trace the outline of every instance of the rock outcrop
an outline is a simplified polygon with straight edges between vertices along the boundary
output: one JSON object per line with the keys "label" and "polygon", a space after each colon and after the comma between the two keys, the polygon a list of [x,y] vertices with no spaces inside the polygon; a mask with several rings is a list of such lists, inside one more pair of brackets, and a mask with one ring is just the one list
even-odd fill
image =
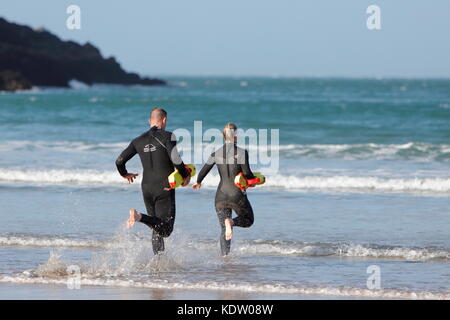
{"label": "rock outcrop", "polygon": [[9,91],[13,91],[31,89],[31,84],[19,73],[14,71],[8,70],[3,70],[5,71],[0,71],[0,90]]}
{"label": "rock outcrop", "polygon": [[72,41],[63,41],[49,32],[42,29],[34,30],[29,27],[13,24],[0,17],[0,90],[10,90],[25,89],[31,86],[46,86],[67,87],[70,80],[74,79],[89,84],[98,83],[131,85],[135,84],[146,85],[166,85],[165,81],[158,79],[143,78],[135,73],[129,73],[123,70],[118,62],[113,57],[105,59],[97,48],[89,43],[82,45]]}

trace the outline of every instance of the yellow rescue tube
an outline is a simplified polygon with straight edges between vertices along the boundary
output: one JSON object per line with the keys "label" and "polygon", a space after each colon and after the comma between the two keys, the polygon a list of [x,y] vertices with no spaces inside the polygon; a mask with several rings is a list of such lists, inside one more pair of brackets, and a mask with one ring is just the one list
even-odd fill
{"label": "yellow rescue tube", "polygon": [[[173,189],[178,187],[181,186],[184,180],[180,173],[179,174],[178,170],[173,171],[168,177],[168,181],[170,186],[170,189]],[[191,177],[195,176],[196,173],[196,169],[194,165],[193,164],[189,164],[185,166]]]}
{"label": "yellow rescue tube", "polygon": [[254,187],[256,185],[261,185],[265,183],[265,176],[258,172],[252,174],[256,177],[253,179],[246,179],[243,173],[241,172],[235,176],[234,182],[236,186],[242,190],[245,190],[250,187]]}

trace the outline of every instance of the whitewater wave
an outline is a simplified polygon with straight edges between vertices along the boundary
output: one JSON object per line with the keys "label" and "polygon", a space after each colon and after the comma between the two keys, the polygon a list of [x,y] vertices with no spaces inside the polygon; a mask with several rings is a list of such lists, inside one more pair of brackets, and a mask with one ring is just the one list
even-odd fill
{"label": "whitewater wave", "polygon": [[94,151],[105,151],[118,152],[124,149],[129,143],[123,142],[116,142],[112,143],[102,142],[92,142],[70,141],[40,141],[18,140],[13,141],[7,141],[0,143],[0,151],[6,151],[10,152],[16,150],[33,151],[37,150],[50,151],[71,152]]}
{"label": "whitewater wave", "polygon": [[8,235],[4,235],[0,237],[0,246],[8,246],[31,247],[54,248],[81,249],[102,249],[107,247],[107,241],[96,240],[78,239],[60,237],[48,236],[32,236]]}
{"label": "whitewater wave", "polygon": [[[157,280],[159,279],[145,280],[117,279],[94,277],[85,274],[81,274],[79,281],[80,286],[107,286],[133,288],[164,289],[169,290],[200,290],[260,293],[285,294],[312,295],[343,297],[372,298],[397,299],[433,299],[446,300],[450,299],[450,292],[432,292],[422,291],[418,292],[393,289],[389,289],[371,290],[363,288],[351,287],[307,287],[291,285],[275,284],[262,284],[202,281],[196,282]],[[28,271],[23,274],[0,276],[0,282],[4,283],[27,284],[37,284],[68,285],[68,280],[67,275],[59,274],[59,277],[51,277],[33,276]]]}
{"label": "whitewater wave", "polygon": [[[373,244],[323,243],[311,243],[276,240],[242,240],[234,242],[233,249],[234,253],[240,255],[264,255],[287,256],[321,257],[326,256],[358,258],[366,258],[387,259],[417,261],[433,261],[450,262],[450,249],[433,247],[423,248],[418,247],[384,246]],[[128,238],[118,237],[110,239],[98,240],[81,239],[47,236],[9,235],[0,235],[0,246],[35,247],[77,249],[112,250],[121,249],[127,249],[134,246],[133,243],[142,243],[146,238]],[[194,240],[183,241],[188,249],[200,251],[215,251],[217,248],[217,241],[210,239]]]}
{"label": "whitewater wave", "polygon": [[450,192],[450,179],[442,178],[391,178],[371,177],[337,176],[289,176],[277,175],[273,177],[268,177],[265,187],[270,187],[286,189],[312,189],[338,191],[364,191],[387,192],[410,192],[415,193],[419,192],[444,193]]}
{"label": "whitewater wave", "polygon": [[[202,279],[188,281],[177,277],[173,278],[170,274],[177,274],[181,271],[189,271],[201,264],[223,265],[224,261],[217,256],[217,241],[209,239],[194,241],[193,239],[173,242],[173,238],[169,239],[171,250],[166,255],[156,256],[151,255],[151,241],[142,241],[142,235],[121,232],[114,239],[100,240],[79,240],[71,238],[55,238],[46,236],[36,237],[16,235],[12,236],[0,236],[0,243],[26,245],[62,245],[72,248],[89,248],[106,249],[94,254],[90,260],[75,263],[61,260],[61,248],[52,249],[48,261],[34,269],[12,274],[0,274],[0,283],[66,285],[73,284],[75,274],[81,286],[100,286],[178,290],[201,290],[282,294],[312,295],[344,297],[358,297],[396,299],[450,299],[450,292],[411,291],[394,289],[371,290],[355,287],[303,286],[296,283],[275,282],[221,281]],[[240,254],[251,255],[315,256],[352,254],[363,251],[352,245],[294,242],[265,240],[253,240],[249,241],[236,241],[230,259],[235,260]],[[440,254],[449,258],[448,252],[443,249],[441,253],[431,248],[380,248],[374,246],[365,248],[363,256],[384,254],[378,249],[391,251],[390,256],[401,254],[401,249],[405,251],[422,251],[420,258],[425,258],[425,251],[436,256]]]}
{"label": "whitewater wave", "polygon": [[73,89],[78,90],[82,90],[89,89],[90,87],[89,85],[83,82],[76,79],[71,79],[68,83],[70,88]]}
{"label": "whitewater wave", "polygon": [[409,142],[404,144],[378,144],[374,143],[358,144],[318,144],[304,145],[294,144],[281,146],[280,151],[284,151],[293,155],[311,158],[322,158],[352,160],[393,160],[393,159],[429,161],[434,160],[450,160],[450,144],[436,144],[417,142]]}
{"label": "whitewater wave", "polygon": [[[435,160],[440,161],[450,160],[450,144],[437,144],[417,142],[409,142],[404,144],[378,144],[374,143],[358,144],[291,144],[268,146],[268,150],[280,152],[284,156],[298,158],[360,160],[390,160],[395,159],[408,160],[431,161]],[[125,148],[129,142],[104,142],[70,141],[44,141],[14,140],[12,141],[5,141],[0,143],[0,151],[23,150],[36,150],[69,152],[92,151],[102,151],[119,152]],[[191,146],[186,146],[182,143],[178,146],[180,151],[185,152],[192,152]],[[203,150],[215,150],[214,145],[204,142],[202,145]],[[248,145],[244,147],[250,150],[256,150],[262,147],[257,145]]]}
{"label": "whitewater wave", "polygon": [[243,254],[275,255],[290,256],[304,256],[313,257],[330,256],[341,257],[364,258],[391,259],[400,260],[419,261],[436,260],[450,262],[450,250],[446,249],[432,248],[403,247],[372,245],[350,244],[342,243],[338,244],[326,243],[312,243],[294,242],[274,240],[269,241],[265,240],[246,241],[238,245],[236,250]]}
{"label": "whitewater wave", "polygon": [[[378,192],[431,193],[446,194],[450,193],[450,178],[428,178],[424,177],[406,178],[391,178],[367,176],[368,177],[342,175],[328,176],[302,176],[277,174],[267,176],[267,180],[265,184],[257,187],[260,189],[281,189],[294,191],[303,190],[318,190],[342,192],[354,191],[359,192]],[[86,170],[28,170],[0,169],[0,182],[5,183],[25,183],[38,184],[71,185],[124,185],[124,180],[114,171]],[[219,182],[219,176],[216,174],[211,174],[205,178],[203,184],[205,187],[216,188]]]}
{"label": "whitewater wave", "polygon": [[86,170],[16,170],[0,169],[0,182],[14,182],[25,183],[48,184],[68,184],[89,185],[93,184],[108,185],[117,185],[123,183],[123,179],[116,172],[112,171]]}

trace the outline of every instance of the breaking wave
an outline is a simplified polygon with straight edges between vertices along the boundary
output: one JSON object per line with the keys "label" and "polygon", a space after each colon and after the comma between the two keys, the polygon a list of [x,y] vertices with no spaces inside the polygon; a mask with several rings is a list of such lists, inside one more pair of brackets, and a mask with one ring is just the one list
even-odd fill
{"label": "breaking wave", "polygon": [[[424,261],[435,260],[443,262],[450,262],[450,249],[446,248],[428,247],[423,248],[419,247],[409,247],[368,244],[330,243],[311,243],[290,241],[274,240],[237,240],[232,247],[235,254],[250,255],[270,255],[316,257],[327,256],[342,257],[388,259],[418,261]],[[125,249],[130,247],[134,243],[141,243],[143,239],[138,236],[135,238],[128,238],[118,237],[110,239],[95,240],[67,238],[62,237],[44,236],[10,235],[0,235],[0,246],[34,247],[80,249],[108,250],[111,249]],[[184,242],[188,249],[204,251],[213,251],[217,249],[217,240],[202,239],[200,240],[188,240]]]}
{"label": "breaking wave", "polygon": [[[289,294],[330,296],[341,297],[372,298],[397,299],[436,299],[445,300],[450,299],[450,293],[446,292],[433,292],[421,291],[417,292],[394,289],[389,289],[371,290],[363,288],[351,287],[312,287],[277,284],[260,284],[204,281],[195,282],[179,281],[171,281],[154,279],[150,280],[136,280],[94,277],[88,275],[82,274],[79,282],[80,286],[111,286],[116,287],[139,288],[177,290],[200,290],[223,291],[230,291],[256,293]],[[0,276],[0,282],[6,283],[67,285],[68,281],[67,274],[61,273],[57,276],[49,277],[38,276],[25,272],[24,274]]]}
{"label": "breaking wave", "polygon": [[[450,178],[429,178],[425,177],[403,178],[392,178],[369,176],[365,177],[344,175],[324,176],[306,175],[304,176],[276,174],[267,176],[267,182],[258,188],[272,189],[299,190],[309,190],[313,189],[318,190],[333,191],[382,192],[427,193],[441,193],[446,194],[450,193]],[[114,171],[86,170],[66,170],[62,169],[48,170],[32,170],[0,169],[0,182],[7,183],[20,183],[68,185],[122,185],[126,182]],[[203,185],[207,187],[216,188],[219,182],[219,176],[216,174],[210,174],[204,181]]]}
{"label": "breaking wave", "polygon": [[[161,256],[152,256],[151,251],[151,241],[142,241],[141,235],[122,233],[111,239],[103,240],[80,240],[71,238],[40,236],[6,235],[0,236],[0,245],[29,246],[50,246],[57,249],[52,251],[47,261],[34,269],[21,272],[0,275],[0,283],[66,285],[77,283],[81,286],[94,286],[140,288],[174,290],[200,290],[305,295],[365,298],[404,299],[450,299],[450,292],[412,291],[405,289],[391,289],[371,290],[361,287],[304,286],[298,283],[274,282],[257,282],[201,279],[185,280],[177,276],[181,272],[197,269],[199,264],[223,265],[224,261],[217,256],[217,241],[206,239],[196,241],[192,240],[174,241],[169,239],[172,250]],[[371,257],[393,259],[441,260],[450,261],[449,249],[427,248],[390,247],[385,246],[295,242],[267,240],[235,241],[233,248],[233,253],[229,258],[233,260],[240,255],[258,255],[303,256]],[[71,262],[60,259],[59,248],[99,249],[89,261]]]}
{"label": "breaking wave", "polygon": [[[297,158],[328,159],[363,160],[390,160],[394,159],[407,160],[430,161],[450,161],[450,144],[436,144],[420,142],[409,142],[402,144],[378,144],[374,143],[356,144],[287,144],[275,146],[268,146],[268,150],[280,152],[284,156]],[[66,152],[95,151],[102,151],[119,152],[127,146],[129,142],[93,142],[71,141],[40,141],[16,140],[14,141],[5,141],[0,144],[0,151],[23,150],[42,150]],[[187,152],[192,151],[192,146],[181,144],[178,145],[180,151]],[[215,150],[214,146],[205,142],[202,145],[203,150]],[[254,150],[258,149],[258,145],[248,145],[244,147],[250,150]]]}

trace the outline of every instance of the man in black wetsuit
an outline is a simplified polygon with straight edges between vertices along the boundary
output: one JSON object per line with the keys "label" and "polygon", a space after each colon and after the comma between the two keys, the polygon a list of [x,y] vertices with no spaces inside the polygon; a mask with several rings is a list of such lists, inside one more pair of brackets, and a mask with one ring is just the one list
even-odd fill
{"label": "man in black wetsuit", "polygon": [[[235,132],[237,128],[233,123],[228,123],[225,127],[223,133],[225,144],[219,149],[212,153],[207,162],[203,167],[197,177],[197,182],[193,187],[195,190],[201,188],[201,182],[213,167],[216,163],[220,177],[220,181],[215,198],[215,206],[221,228],[220,242],[222,255],[227,255],[230,250],[233,226],[247,228],[253,224],[254,220],[253,210],[245,192],[235,186],[234,181],[236,175],[242,172],[247,179],[253,179],[255,178],[249,166],[249,158],[247,150],[240,148],[236,146],[236,137]],[[232,220],[232,210],[236,212],[237,216]]]}
{"label": "man in black wetsuit", "polygon": [[173,134],[165,130],[167,119],[167,115],[166,111],[160,108],[154,108],[151,113],[149,121],[150,126],[150,130],[135,138],[116,160],[116,165],[119,172],[123,178],[127,179],[129,183],[133,182],[137,175],[132,173],[127,172],[125,164],[129,160],[137,153],[139,154],[143,168],[142,191],[147,213],[148,214],[139,213],[134,209],[130,209],[130,217],[128,221],[128,228],[132,227],[135,221],[140,221],[153,229],[152,242],[154,254],[161,253],[164,249],[164,242],[163,238],[168,236],[172,233],[175,219],[175,190],[170,188],[168,181],[168,177],[176,168],[184,179],[183,187],[190,182],[190,175],[181,159],[176,147],[176,140]]}

